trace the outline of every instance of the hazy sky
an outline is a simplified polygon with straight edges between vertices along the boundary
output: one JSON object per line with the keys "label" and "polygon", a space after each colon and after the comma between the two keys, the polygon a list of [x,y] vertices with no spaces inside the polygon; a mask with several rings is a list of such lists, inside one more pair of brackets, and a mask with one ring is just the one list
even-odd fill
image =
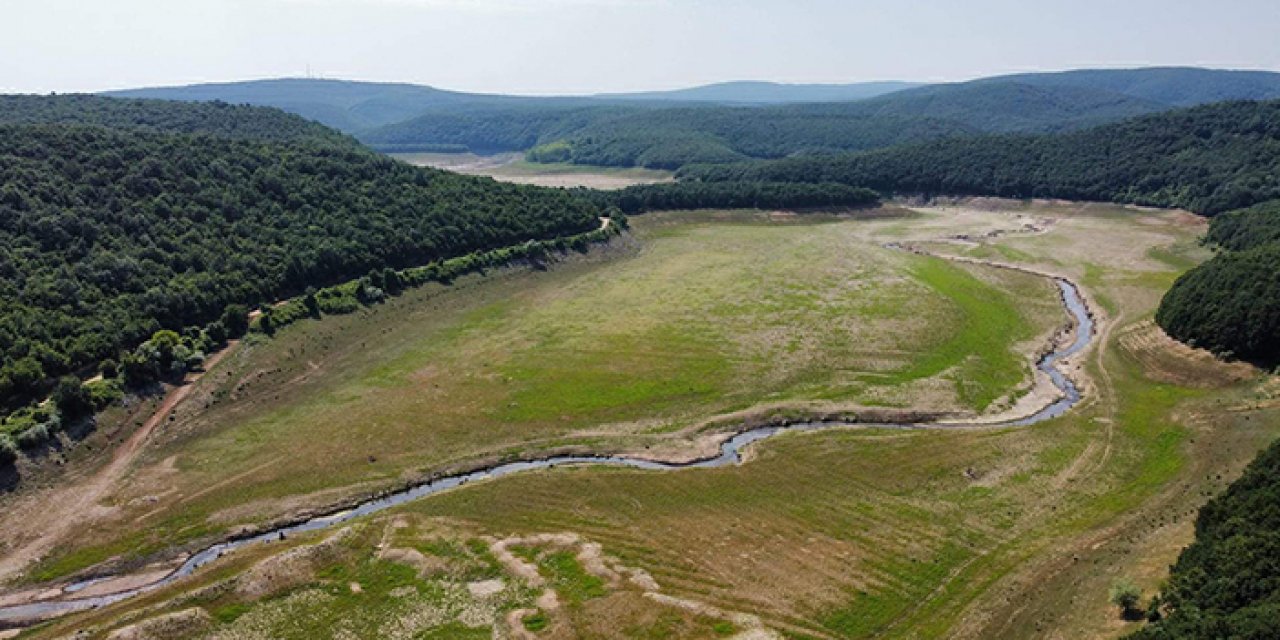
{"label": "hazy sky", "polygon": [[941,81],[1018,71],[1149,65],[1185,65],[1280,70],[1280,0],[423,0],[0,0],[0,92],[60,92],[304,75],[419,83],[460,90],[540,94],[671,88],[732,79],[759,79],[792,82],[847,82],[890,79]]}

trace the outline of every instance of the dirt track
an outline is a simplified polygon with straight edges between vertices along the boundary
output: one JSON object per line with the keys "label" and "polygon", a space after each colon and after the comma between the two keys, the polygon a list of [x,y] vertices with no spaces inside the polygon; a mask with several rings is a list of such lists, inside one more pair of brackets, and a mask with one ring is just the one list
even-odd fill
{"label": "dirt track", "polygon": [[109,462],[82,481],[30,495],[9,510],[22,517],[10,518],[10,522],[21,523],[21,530],[8,529],[6,533],[16,539],[28,538],[28,542],[6,553],[0,560],[0,581],[11,579],[31,563],[37,561],[54,548],[70,531],[110,515],[113,509],[99,504],[100,500],[123,478],[154,431],[191,392],[197,382],[239,344],[234,339],[223,349],[211,355],[204,363],[203,371],[189,374],[181,385],[170,390],[155,412],[114,451]]}

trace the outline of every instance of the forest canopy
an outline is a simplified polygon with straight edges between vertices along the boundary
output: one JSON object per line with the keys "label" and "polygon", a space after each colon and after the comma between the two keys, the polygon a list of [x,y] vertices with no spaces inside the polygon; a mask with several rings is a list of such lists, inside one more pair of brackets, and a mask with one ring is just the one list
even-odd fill
{"label": "forest canopy", "polygon": [[882,192],[910,194],[985,195],[1018,198],[1042,197],[1115,202],[1182,208],[1211,215],[1280,197],[1280,101],[1223,103],[1152,115],[1076,132],[1048,135],[995,135],[962,137],[854,154],[803,157],[715,166],[687,167],[679,173],[683,180],[835,183],[872,188]]}
{"label": "forest canopy", "polygon": [[0,125],[56,124],[81,126],[87,125],[126,130],[189,134],[207,134],[222,137],[268,141],[297,141],[325,142],[349,146],[359,145],[354,139],[324,126],[274,108],[233,105],[221,102],[176,102],[163,100],[112,98],[89,95],[35,96],[31,95],[0,95]]}
{"label": "forest canopy", "polygon": [[1271,201],[1246,209],[1225,213],[1212,219],[1206,239],[1221,246],[1225,251],[1180,277],[1162,299],[1155,320],[1174,338],[1227,356],[1240,358],[1269,366],[1280,362],[1280,201]]}
{"label": "forest canopy", "polygon": [[[308,132],[313,125],[273,109],[234,107],[234,126],[205,126],[228,135],[159,133],[159,126],[138,127],[135,116],[163,105],[147,101],[122,101],[145,108],[126,117],[111,109],[84,118],[93,123],[120,123],[120,128],[58,124],[0,125],[0,369],[0,405],[13,406],[47,391],[58,376],[90,368],[152,338],[161,329],[178,331],[218,320],[232,304],[254,305],[362,276],[374,270],[415,266],[485,250],[583,233],[599,227],[600,208],[588,200],[564,191],[514,185],[409,166],[324,134],[281,139],[280,120],[297,132]],[[47,109],[22,108],[46,114],[79,109],[82,99],[55,97]],[[165,122],[183,122],[190,105],[169,102],[178,113]]]}
{"label": "forest canopy", "polygon": [[1128,637],[1138,640],[1186,640],[1206,638],[1280,638],[1280,440],[1259,455],[1227,490],[1207,503],[1200,511],[1196,521],[1194,542],[1182,551],[1159,598],[1169,615]]}
{"label": "forest canopy", "polygon": [[879,195],[872,190],[837,184],[773,183],[661,183],[646,185],[637,185],[615,191],[581,190],[584,196],[592,199],[604,208],[616,208],[626,214],[635,214],[651,211],[705,209],[804,209],[865,207],[879,203]]}

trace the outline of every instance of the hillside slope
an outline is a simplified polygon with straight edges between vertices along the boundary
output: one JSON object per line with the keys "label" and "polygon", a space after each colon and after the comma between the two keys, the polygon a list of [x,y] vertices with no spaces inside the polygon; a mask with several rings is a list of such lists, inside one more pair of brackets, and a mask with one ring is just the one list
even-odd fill
{"label": "hillside slope", "polygon": [[1170,109],[1171,105],[1107,90],[1089,87],[1042,85],[1011,81],[992,81],[947,85],[935,85],[912,89],[854,103],[796,106],[792,110],[812,114],[860,116],[886,116],[932,118],[956,122],[983,132],[1045,132],[1070,130]]}
{"label": "hillside slope", "polygon": [[503,102],[517,99],[509,97],[448,91],[427,86],[401,83],[382,83],[319,79],[285,78],[266,80],[133,89],[105,92],[107,96],[185,101],[213,101],[276,107],[346,132],[351,132],[407,120],[429,109],[469,104]]}
{"label": "hillside slope", "polygon": [[[484,250],[589,231],[599,226],[597,207],[567,192],[508,184],[408,166],[358,147],[308,139],[290,142],[62,125],[0,125],[0,383],[0,405],[15,406],[47,389],[51,378],[113,358],[162,329],[198,329],[221,316],[229,303],[255,304],[390,267],[405,267]],[[240,107],[235,131],[268,129],[282,117],[298,119],[273,110]],[[170,107],[181,114],[191,107],[174,103]]]}
{"label": "hillside slope", "polygon": [[354,140],[322,125],[279,110],[215,102],[174,102],[165,100],[121,99],[90,95],[37,96],[31,95],[0,95],[0,125],[26,125],[37,124],[98,126],[123,130],[186,134],[205,134],[232,138],[271,141],[301,141],[326,142],[350,146],[358,144]]}
{"label": "hillside slope", "polygon": [[1185,107],[1230,100],[1266,100],[1280,98],[1280,73],[1268,71],[1228,70],[1187,67],[1152,67],[1133,69],[1085,69],[1051,73],[1035,73],[1000,76],[975,81],[974,84],[1012,82],[1035,86],[1073,87],[1107,91],[1173,106]]}
{"label": "hillside slope", "polygon": [[1180,277],[1162,299],[1156,319],[1169,335],[1184,342],[1209,349],[1224,356],[1242,358],[1270,367],[1280,360],[1280,255],[1280,199],[1215,216],[1206,239],[1225,250]]}
{"label": "hillside slope", "polygon": [[1053,135],[991,135],[949,139],[858,154],[686,168],[683,179],[711,181],[831,182],[908,194],[988,195],[1019,198],[1040,197],[1104,201],[1184,208],[1211,215],[1280,196],[1280,101],[1223,103],[1147,116],[1086,130]]}
{"label": "hillside slope", "polygon": [[820,102],[839,102],[861,100],[920,86],[920,83],[901,82],[895,81],[840,84],[798,84],[752,81],[737,81],[711,84],[677,90],[622,93],[600,94],[593,97],[612,100],[650,100],[688,102],[709,102],[721,104],[753,104],[757,105]]}
{"label": "hillside slope", "polygon": [[1206,638],[1273,638],[1280,635],[1280,507],[1280,443],[1276,441],[1251,463],[1242,476],[1200,510],[1195,523],[1196,540],[1182,551],[1161,594],[1164,606],[1171,611],[1167,617],[1130,636],[1133,640],[1174,640]]}

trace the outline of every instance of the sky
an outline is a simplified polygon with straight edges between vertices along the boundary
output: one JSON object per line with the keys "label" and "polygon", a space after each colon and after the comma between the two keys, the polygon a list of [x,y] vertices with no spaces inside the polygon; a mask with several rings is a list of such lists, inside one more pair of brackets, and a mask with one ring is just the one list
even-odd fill
{"label": "sky", "polygon": [[880,80],[955,81],[1002,73],[1092,67],[1183,65],[1280,71],[1280,0],[315,0],[0,0],[0,92],[70,92],[276,77],[321,77],[425,84],[454,90],[541,95],[665,89],[732,80],[838,83]]}

